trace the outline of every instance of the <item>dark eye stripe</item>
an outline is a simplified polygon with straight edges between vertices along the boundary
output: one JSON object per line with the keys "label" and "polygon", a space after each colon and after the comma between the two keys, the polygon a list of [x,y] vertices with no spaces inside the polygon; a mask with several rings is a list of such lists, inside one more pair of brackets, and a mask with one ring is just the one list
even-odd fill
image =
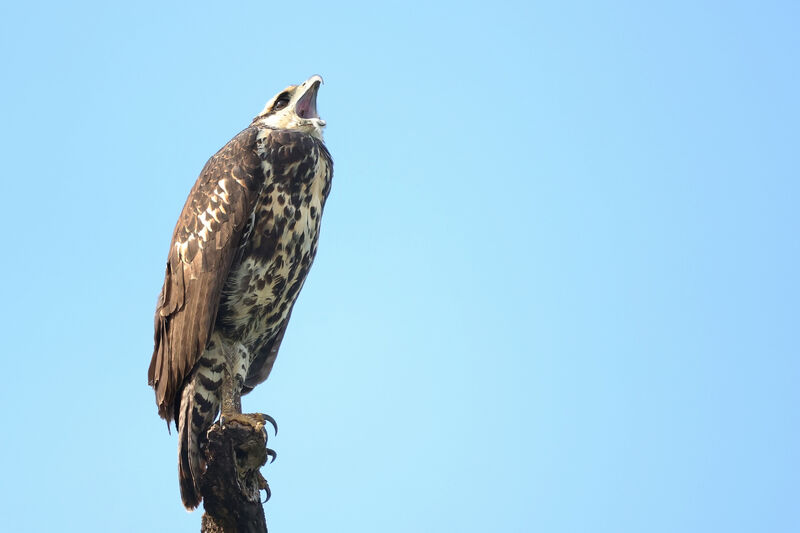
{"label": "dark eye stripe", "polygon": [[290,98],[288,93],[284,92],[285,93],[280,94],[272,108],[274,109],[280,109],[289,104]]}

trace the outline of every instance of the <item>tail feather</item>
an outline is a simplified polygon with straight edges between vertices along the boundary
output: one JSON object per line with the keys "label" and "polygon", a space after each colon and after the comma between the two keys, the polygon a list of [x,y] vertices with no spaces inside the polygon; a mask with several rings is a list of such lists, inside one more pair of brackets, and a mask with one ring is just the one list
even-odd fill
{"label": "tail feather", "polygon": [[198,507],[202,499],[199,484],[206,467],[205,458],[201,444],[219,412],[219,399],[217,395],[221,381],[222,368],[217,362],[217,353],[213,349],[207,351],[185,385],[181,394],[181,402],[177,413],[178,423],[178,456],[181,497],[184,505],[190,511]]}
{"label": "tail feather", "polygon": [[[182,501],[187,510],[193,510],[199,506],[201,499],[199,487],[199,479],[202,469],[198,459],[202,459],[202,452],[199,448],[197,436],[191,430],[191,423],[192,401],[187,398],[184,391],[178,424],[179,428],[178,434],[179,478]],[[191,388],[187,385],[186,389]]]}

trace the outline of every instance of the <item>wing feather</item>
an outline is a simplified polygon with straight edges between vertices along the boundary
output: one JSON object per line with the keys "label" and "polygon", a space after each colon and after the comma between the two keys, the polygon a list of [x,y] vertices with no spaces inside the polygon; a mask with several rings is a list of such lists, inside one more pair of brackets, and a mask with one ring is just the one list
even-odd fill
{"label": "wing feather", "polygon": [[184,381],[205,349],[216,319],[221,293],[237,253],[242,235],[264,179],[256,149],[257,128],[251,127],[244,130],[209,159],[188,197],[174,231],[167,262],[164,282],[155,313],[154,350],[148,372],[148,382],[155,390],[159,415],[169,422],[173,419]]}

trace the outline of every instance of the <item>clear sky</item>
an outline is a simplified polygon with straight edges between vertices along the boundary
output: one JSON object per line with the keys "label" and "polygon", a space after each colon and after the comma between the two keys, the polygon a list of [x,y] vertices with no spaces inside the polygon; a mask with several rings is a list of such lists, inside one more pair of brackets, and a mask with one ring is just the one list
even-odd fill
{"label": "clear sky", "polygon": [[201,2],[4,2],[0,10],[3,225],[2,383],[0,400],[7,407],[0,451],[0,514],[6,531],[198,531],[201,513],[186,514],[179,501],[175,434],[168,435],[145,378],[152,348],[152,318],[172,229],[189,189],[209,156],[249,123],[273,94],[318,72],[326,79],[318,100],[336,170],[317,255],[270,380],[244,399],[245,409],[273,414],[281,430],[270,442],[279,460],[264,470],[274,493],[266,508],[270,532],[800,532],[800,279],[800,30],[798,2],[675,2],[267,2],[205,5]]}

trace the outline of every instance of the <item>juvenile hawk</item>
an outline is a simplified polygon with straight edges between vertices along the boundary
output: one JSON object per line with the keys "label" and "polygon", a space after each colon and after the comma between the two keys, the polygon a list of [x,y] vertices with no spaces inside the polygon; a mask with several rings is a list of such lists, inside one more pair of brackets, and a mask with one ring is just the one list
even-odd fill
{"label": "juvenile hawk", "polygon": [[271,99],[260,114],[207,162],[189,195],[174,230],[167,261],[166,272],[155,315],[155,344],[147,380],[154,387],[159,415],[169,423],[175,420],[179,438],[178,462],[181,495],[185,508],[192,510],[200,504],[199,479],[206,465],[200,445],[221,408],[223,414],[241,414],[240,396],[268,378],[295,302],[313,261],[317,247],[321,216],[331,184],[333,164],[321,137],[325,122],[317,115],[316,98],[322,79],[315,75],[299,85],[290,86]]}

